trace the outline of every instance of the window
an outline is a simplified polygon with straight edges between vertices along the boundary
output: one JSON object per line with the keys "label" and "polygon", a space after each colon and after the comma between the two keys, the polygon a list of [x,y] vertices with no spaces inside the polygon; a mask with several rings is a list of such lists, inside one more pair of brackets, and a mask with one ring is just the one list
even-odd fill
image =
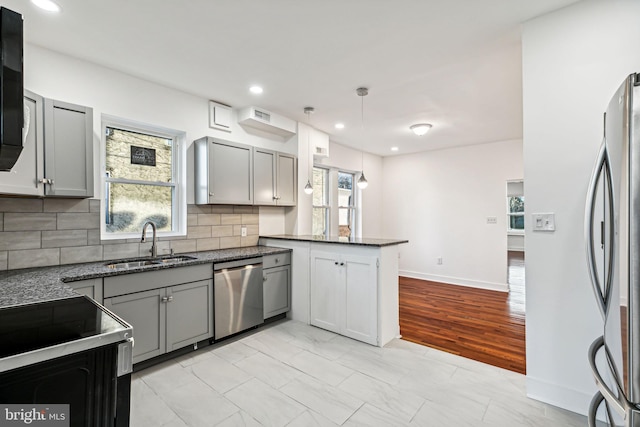
{"label": "window", "polygon": [[338,172],[338,233],[339,237],[352,237],[354,232],[355,216],[355,196],[353,182],[354,184],[354,173]]}
{"label": "window", "polygon": [[140,125],[131,126],[123,121],[115,119],[103,122],[105,141],[105,160],[104,213],[103,238],[137,237],[146,221],[155,222],[159,233],[176,235],[185,230],[180,220],[185,217],[179,182],[181,157],[178,148],[178,142],[182,135],[180,132]]}
{"label": "window", "polygon": [[523,183],[522,181],[507,182],[507,205],[508,227],[508,231],[524,231],[525,211],[525,207]]}
{"label": "window", "polygon": [[323,168],[313,167],[313,207],[312,230],[313,235],[318,235],[329,236],[329,170]]}

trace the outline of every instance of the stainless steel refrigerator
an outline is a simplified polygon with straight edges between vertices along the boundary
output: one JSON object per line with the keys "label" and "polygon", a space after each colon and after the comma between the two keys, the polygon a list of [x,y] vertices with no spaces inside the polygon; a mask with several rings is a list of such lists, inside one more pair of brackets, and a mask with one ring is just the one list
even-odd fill
{"label": "stainless steel refrigerator", "polygon": [[589,350],[589,361],[599,390],[592,400],[589,411],[589,426],[596,426],[596,417],[603,419],[611,426],[640,427],[640,74],[632,74],[626,78],[609,102],[604,118],[604,138],[594,168],[587,195],[585,221],[585,235],[589,272],[600,313],[604,320],[603,335],[594,341]]}

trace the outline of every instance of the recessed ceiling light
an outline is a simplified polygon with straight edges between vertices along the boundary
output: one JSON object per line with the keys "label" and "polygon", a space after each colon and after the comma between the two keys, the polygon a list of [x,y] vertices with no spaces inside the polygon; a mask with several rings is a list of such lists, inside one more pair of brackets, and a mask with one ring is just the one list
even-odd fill
{"label": "recessed ceiling light", "polygon": [[344,129],[345,127],[344,123],[336,123],[335,126],[336,129]]}
{"label": "recessed ceiling light", "polygon": [[251,86],[249,90],[250,90],[251,93],[256,94],[262,94],[263,92],[263,88],[259,86],[255,85],[253,86]]}
{"label": "recessed ceiling light", "polygon": [[32,3],[38,7],[44,10],[51,12],[59,12],[61,11],[61,7],[56,3],[52,0],[31,0]]}
{"label": "recessed ceiling light", "polygon": [[393,146],[395,147],[391,147],[391,151],[397,152],[399,149],[400,148]]}

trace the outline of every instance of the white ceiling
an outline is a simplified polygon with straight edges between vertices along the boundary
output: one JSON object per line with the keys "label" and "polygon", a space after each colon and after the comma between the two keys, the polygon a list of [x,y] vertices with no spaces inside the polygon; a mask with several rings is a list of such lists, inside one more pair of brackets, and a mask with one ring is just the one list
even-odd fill
{"label": "white ceiling", "polygon": [[[520,23],[578,0],[248,0],[57,0],[64,10],[56,15],[41,11],[26,0],[2,0],[2,5],[25,15],[25,41],[236,107],[254,105],[304,122],[303,106],[314,106],[317,112],[311,117],[311,125],[331,134],[331,140],[384,156],[391,155],[390,146],[399,146],[399,154],[464,145],[522,138],[522,122]],[[409,125],[420,122],[433,123],[433,130],[420,138],[409,132]],[[361,100],[355,92],[359,86],[369,87],[369,95],[364,98],[364,132],[361,125]],[[264,86],[264,93],[258,97],[247,92],[252,83]],[[335,130],[334,125],[338,120],[346,124],[345,130]]]}

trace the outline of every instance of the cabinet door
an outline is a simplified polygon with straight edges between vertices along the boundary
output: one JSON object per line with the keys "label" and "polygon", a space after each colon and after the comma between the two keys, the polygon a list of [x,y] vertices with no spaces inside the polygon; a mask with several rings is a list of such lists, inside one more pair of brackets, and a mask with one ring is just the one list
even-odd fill
{"label": "cabinet door", "polygon": [[261,205],[276,205],[276,153],[272,151],[259,149],[254,149],[254,204]]}
{"label": "cabinet door", "polygon": [[134,337],[133,358],[133,363],[137,363],[165,353],[166,347],[166,319],[165,304],[162,299],[165,295],[165,288],[105,299],[104,306],[132,325]]}
{"label": "cabinet door", "polygon": [[67,285],[73,288],[77,293],[88,296],[97,302],[101,304],[103,303],[103,282],[102,278],[97,278],[95,279],[91,279],[72,282],[67,283]]}
{"label": "cabinet door", "polygon": [[311,266],[310,303],[310,324],[321,328],[341,334],[341,314],[344,310],[344,280],[341,274],[341,269],[337,257],[331,253],[316,251],[310,252]]}
{"label": "cabinet door", "polygon": [[62,102],[57,100],[45,99],[44,114],[44,121],[45,179],[50,180],[45,189],[45,195],[50,196],[93,197],[93,110],[90,108]]}
{"label": "cabinet door", "polygon": [[209,194],[208,203],[213,204],[253,204],[253,174],[252,147],[244,145],[226,142],[219,140],[210,139],[209,146]]}
{"label": "cabinet door", "polygon": [[351,338],[377,346],[377,318],[377,291],[378,287],[377,280],[377,257],[349,256],[343,255],[345,283],[345,303],[344,320],[342,334]]}
{"label": "cabinet door", "polygon": [[5,194],[40,196],[44,195],[43,185],[39,183],[39,179],[43,177],[44,170],[43,161],[43,98],[37,95],[25,90],[24,100],[25,106],[25,125],[23,132],[23,149],[16,163],[11,171],[0,171],[0,193]]}
{"label": "cabinet door", "polygon": [[295,156],[282,153],[277,153],[277,181],[276,190],[277,204],[283,206],[295,206],[297,198],[297,190],[296,186],[297,178],[297,160]]}
{"label": "cabinet door", "polygon": [[167,352],[181,348],[212,337],[213,333],[213,280],[208,280],[201,281],[174,286],[167,288],[168,301],[166,305],[167,333]]}
{"label": "cabinet door", "polygon": [[285,313],[290,310],[290,302],[291,270],[290,266],[283,266],[263,270],[263,277],[264,279],[263,286],[264,320],[279,314]]}

